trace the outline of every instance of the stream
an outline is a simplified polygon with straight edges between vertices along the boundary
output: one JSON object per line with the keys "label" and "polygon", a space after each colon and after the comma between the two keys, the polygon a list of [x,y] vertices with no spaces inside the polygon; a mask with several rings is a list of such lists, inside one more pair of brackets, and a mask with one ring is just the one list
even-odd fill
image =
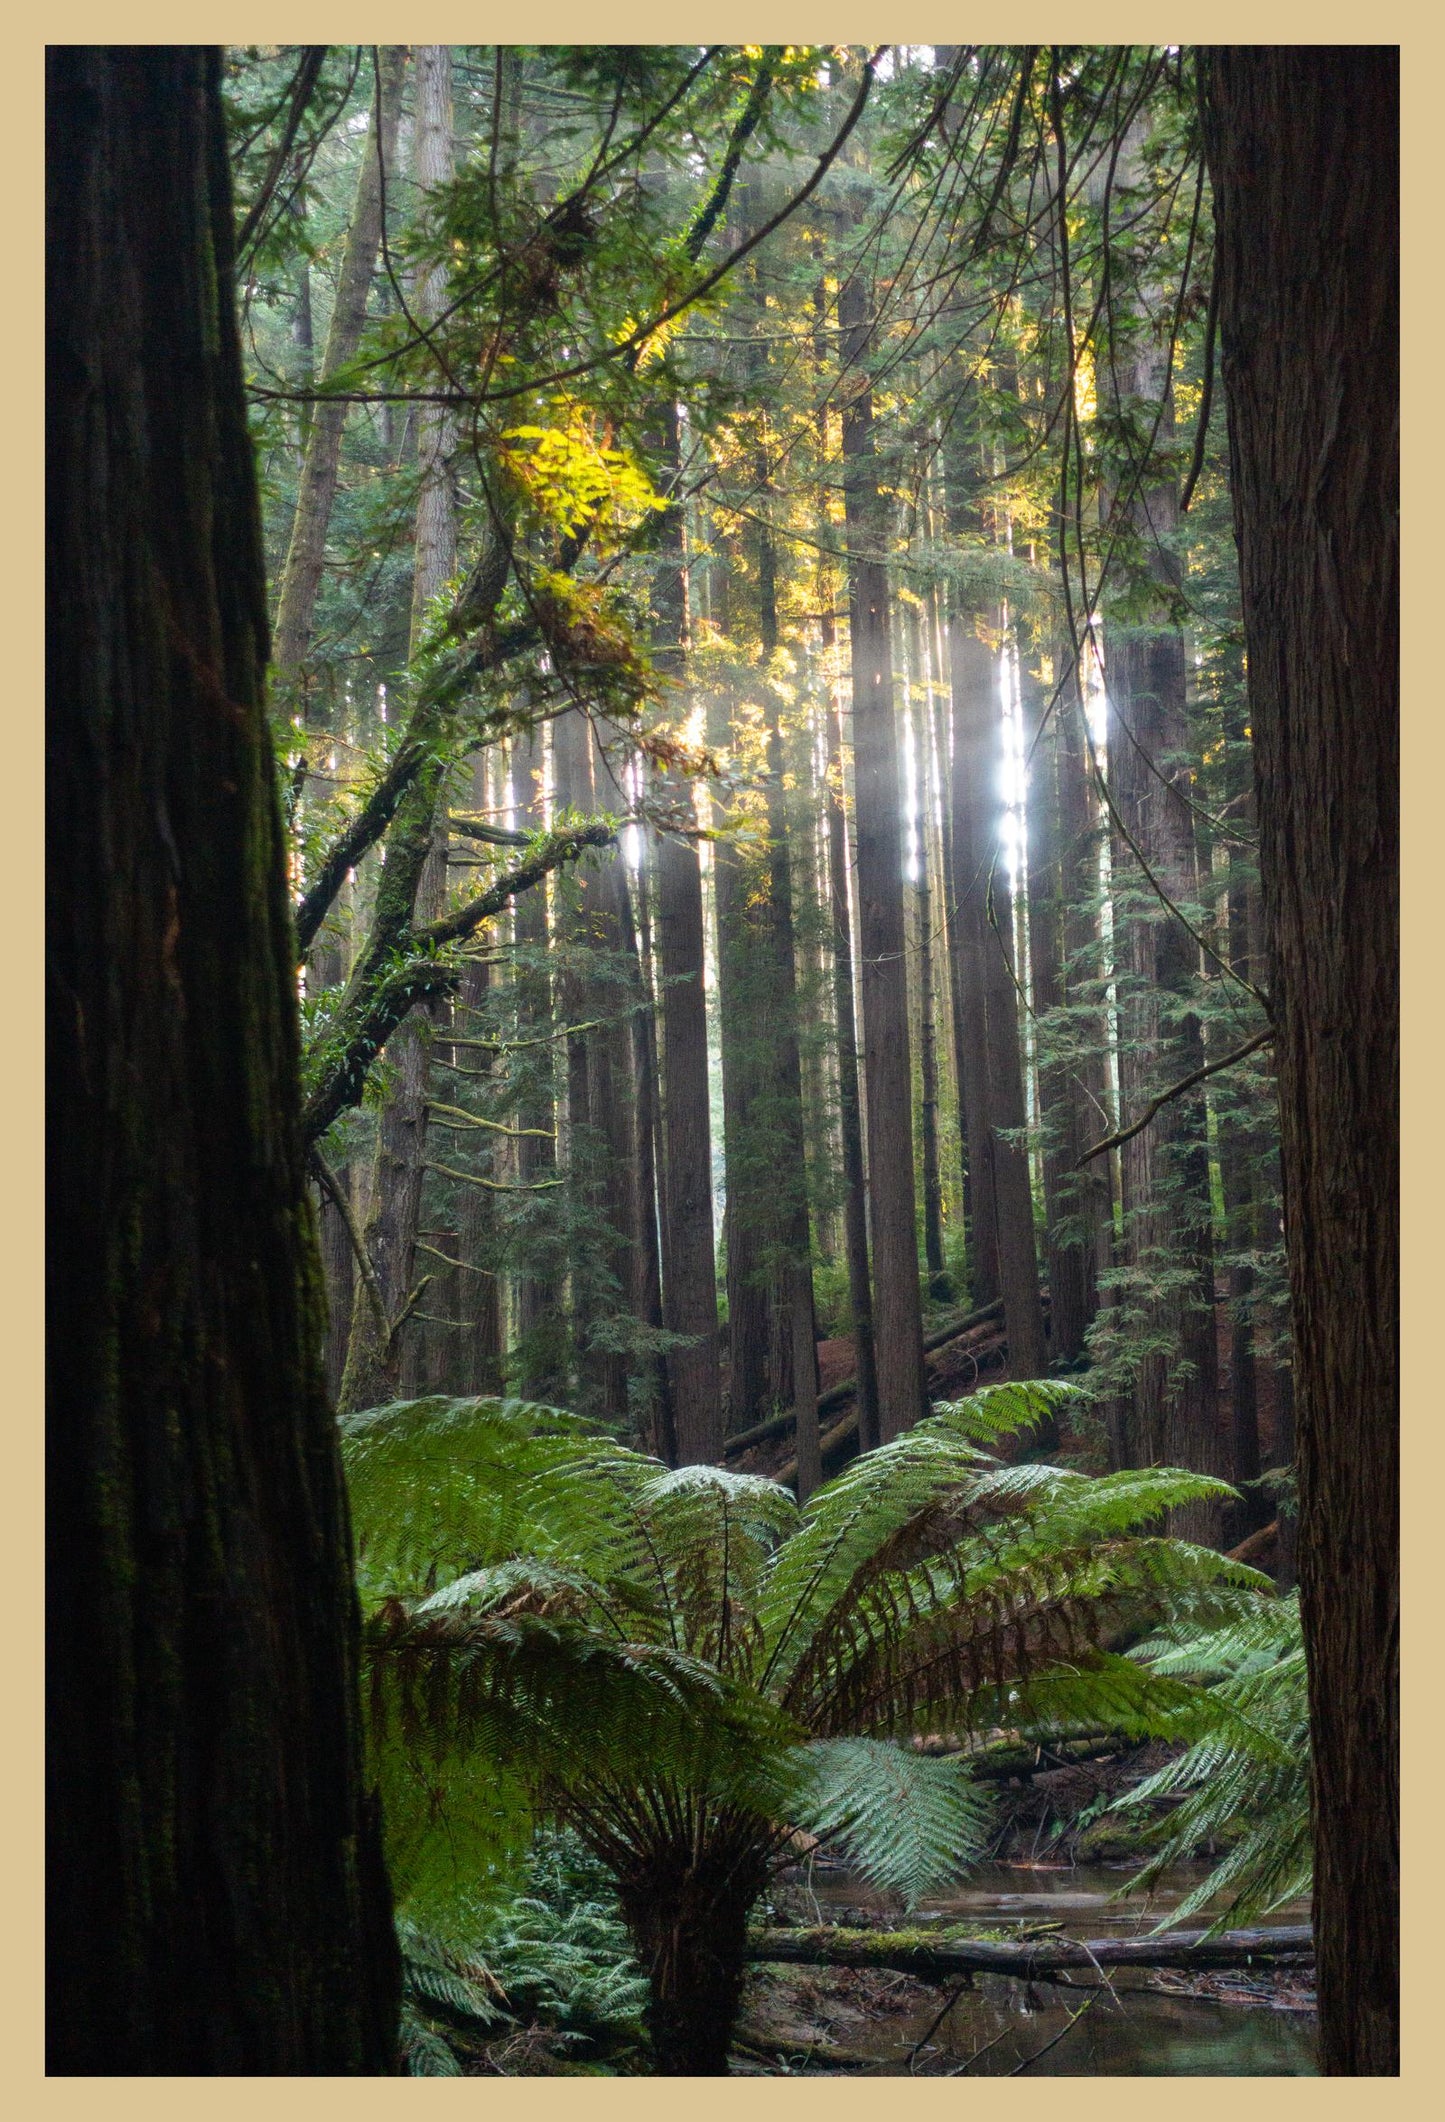
{"label": "stream", "polygon": [[[825,2038],[799,2055],[826,2071],[829,2044],[848,2058],[849,2074],[906,2074],[914,2045],[926,2041],[911,2065],[917,2075],[1005,2076],[1184,2075],[1277,2076],[1316,2075],[1316,2022],[1307,1973],[1273,1985],[1242,1971],[1205,1977],[1148,1969],[1110,1970],[1108,1983],[1085,1971],[1070,1988],[980,1975],[932,2027],[947,1994],[937,1989],[920,2008],[916,1988],[899,1982],[899,2013],[861,2011],[810,1996],[806,1983],[795,1992]],[[976,1924],[1000,1930],[1058,1922],[1064,1935],[1083,1939],[1145,1933],[1207,1873],[1207,1865],[1182,1865],[1168,1872],[1152,1893],[1113,1898],[1133,1866],[993,1864],[982,1868],[959,1890],[926,1903],[908,1920]],[[850,1911],[893,1911],[898,1906],[843,1872],[818,1870],[796,1887],[803,1903],[814,1901],[819,1922],[847,1923]],[[1289,1904],[1264,1921],[1283,1925],[1308,1921],[1308,1902]],[[1214,1989],[1214,1995],[1182,1995],[1189,1989]],[[1219,2001],[1220,1988],[1241,2000]]]}

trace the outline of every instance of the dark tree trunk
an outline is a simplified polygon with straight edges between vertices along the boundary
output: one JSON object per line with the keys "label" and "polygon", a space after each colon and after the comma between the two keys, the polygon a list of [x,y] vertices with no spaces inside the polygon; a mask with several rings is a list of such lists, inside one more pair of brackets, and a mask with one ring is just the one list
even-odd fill
{"label": "dark tree trunk", "polygon": [[928,1409],[923,1353],[915,1202],[904,932],[900,796],[894,706],[887,567],[883,557],[886,521],[873,442],[872,396],[864,365],[871,340],[868,288],[857,275],[845,282],[838,299],[843,359],[852,372],[841,425],[849,572],[857,842],[857,877],[865,1088],[874,1286],[873,1322],[881,1439],[885,1442],[912,1426]]}
{"label": "dark tree trunk", "polygon": [[996,823],[999,720],[996,661],[973,614],[957,609],[950,615],[950,652],[953,713],[952,794],[953,912],[958,1003],[955,1022],[963,1040],[958,1062],[964,1093],[974,1222],[972,1235],[973,1299],[978,1304],[1004,1299],[1012,1376],[1037,1378],[1048,1368],[1042,1322],[1027,1151],[1003,1132],[1023,1129],[1026,1120],[1012,957],[1012,911]]}
{"label": "dark tree trunk", "polygon": [[[752,1115],[762,1095],[758,1043],[752,1021],[758,980],[757,961],[766,939],[760,939],[746,863],[734,842],[720,838],[712,844],[712,871],[718,977],[718,1021],[723,1100],[725,1184],[724,1215],[729,1366],[728,1427],[735,1432],[768,1411],[768,1297],[764,1279],[761,1216],[753,1211],[756,1187]],[[725,750],[731,740],[727,704],[720,692],[708,700],[708,739],[714,750]],[[727,813],[715,789],[712,796],[713,824],[726,821]],[[720,623],[726,632],[726,613],[720,612]]]}
{"label": "dark tree trunk", "polygon": [[650,2000],[645,2014],[658,2076],[727,2076],[728,2056],[746,1972],[748,1914],[767,1881],[767,1845],[757,1846],[755,1823],[745,1821],[729,1832],[704,1821],[697,1833],[659,1847],[618,1877],[619,1897],[635,1953],[649,1981]]}
{"label": "dark tree trunk", "polygon": [[1220,259],[1220,313],[1240,554],[1273,1003],[1294,1329],[1301,1523],[1298,1552],[1311,1692],[1322,2067],[1328,2074],[1389,2075],[1398,2072],[1398,53],[1394,48],[1235,47],[1206,54],[1205,105]]}
{"label": "dark tree trunk", "polygon": [[[697,841],[664,832],[656,847],[657,920],[656,934],[662,1040],[662,1166],[663,1324],[685,1340],[666,1357],[676,1455],[680,1464],[720,1461],[723,1433],[719,1361],[702,882]],[[679,682],[685,671],[689,632],[687,558],[681,504],[669,508],[661,523],[661,561],[654,582],[654,653],[660,668]],[[689,829],[697,824],[692,784],[681,774],[668,776],[661,787]],[[670,470],[681,464],[676,408],[669,407],[664,449]]]}
{"label": "dark tree trunk", "polygon": [[1064,702],[1025,665],[1023,685],[1026,733],[1033,748],[1027,795],[1030,972],[1039,1043],[1037,1074],[1046,1222],[1051,1353],[1055,1359],[1076,1360],[1083,1352],[1085,1331],[1093,1312],[1093,1256],[1078,1225],[1076,1161],[1088,1144],[1079,1139],[1079,1115],[1067,1061],[1058,1054],[1065,1040],[1056,1015],[1065,1005],[1062,866],[1059,855],[1059,731]]}
{"label": "dark tree trunk", "polygon": [[[834,1003],[837,1034],[841,1144],[845,1193],[844,1224],[856,1364],[860,1446],[866,1451],[880,1442],[859,1086],[852,936],[848,884],[849,862],[841,736],[842,694],[836,687],[827,711],[829,872],[834,964]],[[824,605],[823,646],[830,656],[837,642],[830,594]]]}
{"label": "dark tree trunk", "polygon": [[[556,1175],[556,1142],[545,1138],[557,1123],[553,1083],[556,1045],[548,1039],[552,1028],[552,984],[547,961],[548,915],[545,886],[520,894],[515,907],[516,940],[520,953],[515,981],[518,1036],[525,1044],[516,1125],[525,1131],[517,1142],[518,1182],[528,1186],[545,1186]],[[550,1220],[544,1215],[528,1219],[523,1257],[516,1281],[517,1392],[544,1402],[560,1398],[565,1390],[565,1355],[559,1311],[563,1276]],[[513,774],[519,826],[538,831],[546,821],[542,789],[543,747],[540,725],[514,739]]]}
{"label": "dark tree trunk", "polygon": [[63,2075],[378,2075],[394,2069],[398,1975],[376,1819],[362,1789],[355,1609],[344,1493],[320,1358],[322,1295],[300,1143],[294,952],[263,689],[267,639],[259,523],[232,298],[231,205],[216,53],[195,48],[51,47],[48,80],[49,1019],[48,1416],[48,2071]]}
{"label": "dark tree trunk", "polygon": [[[1156,1092],[1204,1065],[1203,1029],[1188,1003],[1199,972],[1199,948],[1178,917],[1157,901],[1134,848],[1176,907],[1198,908],[1199,884],[1186,747],[1184,638],[1173,629],[1111,635],[1109,659],[1110,736],[1109,775],[1115,806],[1134,846],[1116,832],[1114,885],[1129,896],[1114,917],[1121,977],[1120,1102],[1126,1122]],[[1148,1333],[1159,1345],[1141,1363],[1133,1399],[1132,1462],[1173,1464],[1212,1474],[1225,1471],[1226,1443],[1220,1431],[1211,1204],[1204,1086],[1164,1106],[1151,1125],[1122,1146],[1126,1256],[1139,1277]],[[1222,1527],[1219,1505],[1196,1504],[1171,1515],[1171,1530],[1218,1545]],[[1164,497],[1151,495],[1157,517]]]}
{"label": "dark tree trunk", "polygon": [[938,1130],[938,1080],[934,980],[934,909],[930,875],[929,770],[926,712],[928,697],[919,623],[915,612],[907,622],[910,672],[909,732],[915,761],[914,829],[916,842],[917,983],[920,1062],[920,1157],[923,1195],[924,1255],[932,1298],[946,1300],[953,1294],[944,1266]]}

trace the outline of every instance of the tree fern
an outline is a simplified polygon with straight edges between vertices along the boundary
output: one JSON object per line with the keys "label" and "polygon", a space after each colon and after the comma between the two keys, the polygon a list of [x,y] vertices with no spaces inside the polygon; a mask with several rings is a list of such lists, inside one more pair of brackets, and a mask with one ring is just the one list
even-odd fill
{"label": "tree fern", "polygon": [[[1118,1657],[1116,1646],[1149,1633],[1239,1629],[1268,1580],[1212,1552],[1155,1536],[1166,1509],[1228,1492],[1220,1482],[1168,1468],[1094,1478],[1051,1466],[1006,1464],[984,1448],[1056,1411],[1075,1389],[1037,1381],[986,1388],[859,1460],[800,1508],[777,1484],[708,1466],[669,1470],[558,1410],[501,1400],[401,1403],[342,1423],[359,1539],[370,1746],[383,1786],[395,1874],[406,1905],[438,1923],[504,1877],[537,1817],[569,1822],[611,1868],[652,1989],[648,2020],[666,2068],[716,2068],[718,2028],[738,1996],[746,1912],[799,1825],[830,1836],[868,1876],[912,1899],[969,1865],[982,1845],[988,1812],[963,1759],[928,1761],[887,1742],[945,1718],[958,1730],[1060,1717],[1203,1741],[1198,1686],[1156,1662]],[[1212,1701],[1213,1731],[1222,1733],[1230,1705]]]}

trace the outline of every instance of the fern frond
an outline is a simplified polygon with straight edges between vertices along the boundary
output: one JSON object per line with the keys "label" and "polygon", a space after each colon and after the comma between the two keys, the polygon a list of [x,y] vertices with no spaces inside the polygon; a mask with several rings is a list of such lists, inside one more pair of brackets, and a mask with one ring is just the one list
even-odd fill
{"label": "fern frond", "polygon": [[1245,1832],[1204,1880],[1171,1911],[1159,1928],[1188,1919],[1218,1897],[1226,1903],[1210,1927],[1250,1921],[1309,1891],[1312,1873],[1309,1815],[1309,1727],[1307,1675],[1297,1596],[1265,1600],[1225,1628],[1178,1640],[1160,1636],[1136,1647],[1131,1656],[1163,1680],[1179,1672],[1213,1678],[1213,1686],[1197,1689],[1196,1735],[1185,1753],[1116,1802],[1116,1809],[1142,1807],[1161,1797],[1184,1796],[1157,1832],[1157,1854],[1129,1885],[1150,1887],[1168,1866],[1243,1827]]}
{"label": "fern frond", "polygon": [[850,1738],[819,1742],[800,1750],[789,1762],[788,1817],[839,1847],[850,1865],[879,1890],[900,1893],[911,1910],[929,1893],[945,1888],[980,1859],[994,1827],[993,1797],[973,1782],[964,1756],[932,1757],[876,1740]]}

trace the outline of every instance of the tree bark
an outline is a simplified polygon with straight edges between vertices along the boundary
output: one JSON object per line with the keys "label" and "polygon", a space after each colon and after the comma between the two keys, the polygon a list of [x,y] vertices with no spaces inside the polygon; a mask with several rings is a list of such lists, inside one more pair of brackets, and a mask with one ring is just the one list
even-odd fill
{"label": "tree bark", "polygon": [[1084,1352],[1086,1330],[1097,1306],[1096,1261],[1083,1192],[1098,1181],[1094,1172],[1077,1173],[1076,1162],[1090,1143],[1083,1136],[1081,1101],[1073,1076],[1072,1044],[1061,1018],[1069,996],[1066,983],[1064,865],[1061,859],[1060,777],[1069,767],[1061,742],[1061,725],[1067,710],[1066,699],[1025,666],[1023,686],[1026,728],[1033,751],[1027,794],[1030,963],[1033,1005],[1037,1021],[1037,1074],[1046,1219],[1051,1354],[1055,1361],[1076,1362]]}
{"label": "tree bark", "polygon": [[900,796],[894,706],[887,567],[883,555],[886,522],[874,450],[872,396],[865,365],[872,334],[869,289],[857,274],[846,281],[838,296],[843,359],[852,376],[843,410],[842,440],[849,579],[861,991],[874,1289],[873,1318],[880,1438],[887,1442],[927,1414],[916,1225],[904,934]]}
{"label": "tree bark", "polygon": [[[402,1317],[413,1292],[425,1173],[431,1048],[439,1012],[414,1011],[395,1031],[387,1048],[393,1073],[379,1113],[376,1164],[362,1239],[375,1269],[390,1323],[384,1335],[367,1294],[359,1291],[353,1305],[352,1336],[342,1388],[342,1406],[356,1408],[386,1401],[400,1391],[405,1367],[408,1387],[425,1389],[416,1364],[416,1328]],[[451,462],[455,441],[454,421],[445,408],[424,404],[418,411],[418,488],[409,653],[415,659],[426,637],[428,606],[457,569],[456,511]],[[446,46],[416,47],[417,104],[412,168],[421,197],[450,180],[453,168],[451,54]],[[429,822],[430,843],[417,885],[413,914],[422,924],[437,919],[446,905],[448,828],[445,780],[442,776]],[[438,267],[421,276],[411,295],[417,316],[425,323],[437,315],[445,302],[446,271]]]}
{"label": "tree bark", "polygon": [[909,648],[908,720],[915,772],[913,818],[916,853],[917,972],[920,1067],[920,1119],[919,1142],[923,1198],[924,1255],[932,1299],[945,1301],[953,1294],[944,1266],[938,1116],[939,1107],[934,982],[934,906],[930,875],[929,765],[927,731],[928,696],[920,627],[914,610],[906,620],[906,638]]}
{"label": "tree bark", "polygon": [[1215,196],[1221,327],[1241,565],[1261,845],[1261,874],[1275,1016],[1286,1225],[1296,1334],[1296,1421],[1301,1505],[1300,1581],[1310,1675],[1322,2068],[1335,2076],[1398,2072],[1398,52],[1392,47],[1228,47],[1205,54],[1206,139]]}
{"label": "tree bark", "polygon": [[363,1790],[349,1526],[320,1353],[323,1297],[302,1164],[293,947],[273,759],[262,705],[267,639],[260,529],[232,295],[232,213],[216,51],[60,45],[47,53],[49,1051],[48,1380],[48,2071],[89,2076],[386,2074],[394,2069],[398,1971],[375,1813]]}
{"label": "tree bark", "polygon": [[[552,982],[548,962],[548,909],[545,888],[535,888],[517,901],[515,931],[519,955],[514,987],[519,1041],[523,1041],[521,1085],[517,1106],[517,1126],[526,1131],[517,1143],[517,1174],[520,1185],[541,1186],[556,1176],[556,1142],[543,1137],[556,1126],[556,1103],[553,1088],[557,1047],[548,1037],[553,1030]],[[565,1393],[565,1353],[560,1315],[563,1275],[552,1217],[528,1217],[515,1286],[517,1392],[546,1403]],[[537,725],[514,738],[513,775],[519,826],[539,831],[545,824],[542,725]]]}
{"label": "tree bark", "polygon": [[974,1301],[985,1304],[1002,1295],[1008,1319],[1012,1376],[1037,1378],[1046,1368],[1027,1151],[1001,1131],[1021,1130],[1026,1122],[1012,960],[1011,901],[995,826],[999,722],[996,660],[980,629],[983,615],[955,608],[949,624],[953,716],[952,793],[953,910],[958,1001],[955,1024],[963,1039],[958,1061],[964,1092],[974,1222],[972,1251]]}
{"label": "tree bark", "polygon": [[[663,1324],[684,1339],[666,1357],[677,1462],[716,1463],[721,1457],[723,1436],[713,1202],[704,912],[698,843],[679,834],[662,833],[656,847],[657,916],[656,937],[662,1040],[662,1167]],[[662,518],[660,564],[654,579],[654,655],[659,667],[680,686],[685,675],[689,632],[687,557],[682,507],[675,503]],[[697,825],[692,784],[681,774],[668,774],[659,791],[676,805],[684,827]],[[681,468],[676,406],[669,406],[665,442],[668,469],[675,473]]]}
{"label": "tree bark", "polygon": [[[280,582],[272,654],[284,683],[305,692],[304,664],[309,648],[323,565],[325,542],[336,490],[345,404],[332,402],[316,405],[310,418],[290,539]],[[338,273],[336,293],[322,361],[320,381],[328,381],[352,359],[360,342],[381,233],[383,175],[394,180],[406,46],[383,46],[380,59],[380,111],[373,106],[371,125],[358,175],[352,215]]]}
{"label": "tree bark", "polygon": [[[849,858],[841,730],[843,711],[841,689],[832,683],[827,715],[829,868],[834,967],[834,1005],[837,1036],[846,1247],[850,1305],[856,1358],[860,1444],[871,1450],[880,1440],[859,1087],[852,934],[849,901]],[[837,641],[831,591],[824,599],[823,647],[830,660]]]}

